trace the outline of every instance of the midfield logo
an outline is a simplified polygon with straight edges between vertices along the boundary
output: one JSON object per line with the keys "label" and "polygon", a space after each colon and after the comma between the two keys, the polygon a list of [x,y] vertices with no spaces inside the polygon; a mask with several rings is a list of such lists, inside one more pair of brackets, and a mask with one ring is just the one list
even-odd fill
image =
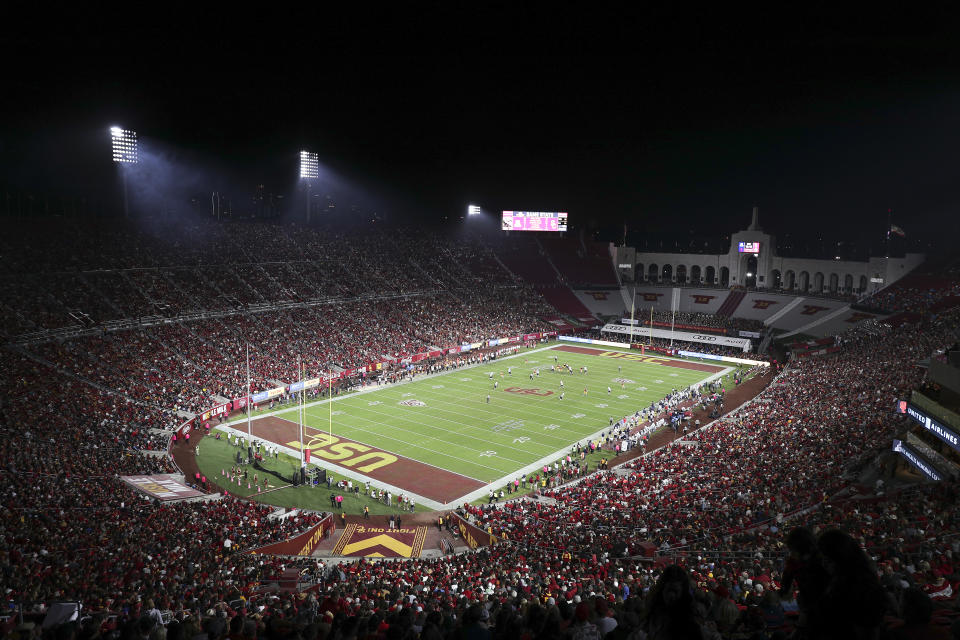
{"label": "midfield logo", "polygon": [[554,394],[554,391],[546,390],[542,391],[538,388],[528,388],[508,387],[503,390],[512,393],[541,396],[545,397]]}
{"label": "midfield logo", "polygon": [[421,407],[426,406],[424,402],[416,399],[407,399],[409,400],[404,400],[399,403],[402,406]]}

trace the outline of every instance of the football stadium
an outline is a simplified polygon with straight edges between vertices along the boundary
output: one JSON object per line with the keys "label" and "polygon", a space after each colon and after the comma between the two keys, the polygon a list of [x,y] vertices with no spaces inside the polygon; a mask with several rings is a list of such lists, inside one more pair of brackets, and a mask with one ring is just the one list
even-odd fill
{"label": "football stadium", "polygon": [[[766,175],[743,168],[770,162],[773,137],[799,159],[808,145],[833,145],[819,119],[801,120],[816,137],[761,114],[733,147],[710,143],[717,120],[629,126],[609,156],[605,126],[626,107],[608,104],[554,147],[510,122],[572,123],[576,108],[551,117],[497,98],[518,111],[467,125],[437,104],[421,115],[415,86],[397,90],[398,109],[422,128],[390,135],[351,100],[316,103],[342,119],[345,139],[282,120],[275,133],[217,147],[265,105],[209,114],[130,80],[130,95],[156,97],[156,106],[105,111],[126,116],[89,127],[53,106],[11,122],[4,150],[0,288],[2,472],[0,637],[41,640],[270,640],[503,638],[570,639],[948,638],[960,631],[960,515],[960,262],[955,251],[956,221],[932,197],[909,207],[810,213],[792,181],[760,186]],[[642,180],[649,206],[629,209],[633,191],[616,192],[622,155],[661,167]],[[724,180],[776,203],[720,205],[704,185]],[[42,145],[71,146],[70,125],[92,142],[58,167],[42,169]],[[176,88],[217,106],[237,105],[227,89],[185,80]],[[841,188],[832,176],[803,178],[812,193],[863,193],[857,175]],[[687,164],[686,152],[656,156],[647,136],[676,142],[717,161]],[[822,114],[845,113],[852,103],[823,97]],[[543,68],[544,82],[564,86],[567,71]],[[474,128],[458,152],[447,147],[452,133]],[[877,147],[851,142],[847,153],[873,158]],[[517,149],[517,165],[500,166],[503,149]],[[76,104],[105,109],[93,90]],[[561,168],[583,149],[599,156]],[[43,79],[22,85],[42,97]]]}

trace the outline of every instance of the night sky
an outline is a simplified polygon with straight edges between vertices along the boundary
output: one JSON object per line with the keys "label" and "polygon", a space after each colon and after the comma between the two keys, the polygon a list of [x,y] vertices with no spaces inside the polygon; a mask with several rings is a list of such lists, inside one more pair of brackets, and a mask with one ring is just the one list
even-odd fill
{"label": "night sky", "polygon": [[327,14],[272,16],[208,13],[182,20],[131,19],[129,36],[91,26],[90,16],[59,16],[54,26],[2,37],[3,57],[25,62],[9,68],[0,131],[0,189],[110,194],[115,178],[109,159],[107,128],[114,123],[138,130],[142,143],[173,169],[165,180],[190,183],[170,198],[219,189],[245,194],[262,182],[270,192],[292,193],[300,147],[318,151],[326,188],[405,220],[457,219],[470,201],[492,212],[504,209],[569,210],[572,225],[611,240],[629,226],[631,243],[665,235],[719,236],[746,226],[753,204],[761,206],[761,225],[779,235],[876,244],[885,232],[888,208],[914,248],[958,232],[957,145],[960,135],[960,67],[950,13],[898,16],[838,12],[832,4],[810,7],[807,15],[737,15],[658,11],[567,13],[552,5],[501,5],[470,12],[432,2],[350,16]]}

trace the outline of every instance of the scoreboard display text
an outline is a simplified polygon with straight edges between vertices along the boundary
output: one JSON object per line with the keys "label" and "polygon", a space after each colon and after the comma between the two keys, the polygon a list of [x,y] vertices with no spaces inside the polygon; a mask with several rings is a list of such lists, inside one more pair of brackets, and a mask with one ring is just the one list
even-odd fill
{"label": "scoreboard display text", "polygon": [[567,231],[567,212],[534,212],[512,211],[502,211],[502,231]]}

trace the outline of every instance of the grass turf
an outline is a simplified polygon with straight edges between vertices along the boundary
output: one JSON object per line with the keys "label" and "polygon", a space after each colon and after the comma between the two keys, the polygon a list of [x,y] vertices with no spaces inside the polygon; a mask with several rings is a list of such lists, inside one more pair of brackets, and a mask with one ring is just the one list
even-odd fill
{"label": "grass turf", "polygon": [[[450,371],[440,375],[418,377],[412,382],[333,399],[332,408],[333,434],[489,483],[501,479],[532,463],[563,451],[618,419],[646,407],[676,389],[681,389],[709,377],[708,373],[643,362],[550,350],[527,351],[516,357],[497,360],[477,367]],[[306,407],[304,424],[327,432],[331,407],[324,401]],[[550,373],[555,355],[559,364],[569,364],[575,373]],[[296,406],[274,414],[296,422]],[[580,366],[587,366],[588,374],[578,373]],[[539,367],[540,375],[529,376]]]}

